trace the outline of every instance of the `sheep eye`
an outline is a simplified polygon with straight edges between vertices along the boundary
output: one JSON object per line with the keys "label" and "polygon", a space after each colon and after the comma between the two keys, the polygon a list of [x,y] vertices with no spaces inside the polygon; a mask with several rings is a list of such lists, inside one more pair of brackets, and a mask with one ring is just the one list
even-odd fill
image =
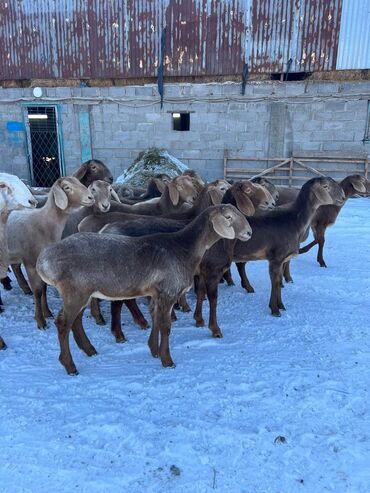
{"label": "sheep eye", "polygon": [[96,166],[92,166],[91,169],[94,171],[96,171],[97,167],[96,169]]}
{"label": "sheep eye", "polygon": [[94,188],[92,188],[92,192],[96,192],[96,189]]}
{"label": "sheep eye", "polygon": [[63,190],[67,192],[71,190],[69,186],[65,186],[64,185]]}

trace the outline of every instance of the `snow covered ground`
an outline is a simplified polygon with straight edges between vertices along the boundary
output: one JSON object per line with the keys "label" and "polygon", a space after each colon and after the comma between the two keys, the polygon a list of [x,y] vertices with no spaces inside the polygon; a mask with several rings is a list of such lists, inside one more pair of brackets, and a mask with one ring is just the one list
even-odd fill
{"label": "snow covered ground", "polygon": [[[270,317],[268,309],[269,284],[266,262],[249,264],[248,273],[257,293],[248,295],[239,287],[220,286],[220,322],[224,335],[223,340],[213,340],[208,329],[195,328],[191,314],[180,314],[171,334],[172,355],[177,365],[176,369],[162,369],[159,361],[150,357],[146,342],[149,333],[137,329],[124,311],[126,344],[115,344],[107,327],[96,327],[89,317],[86,321],[87,332],[100,355],[89,359],[71,342],[74,358],[81,375],[68,378],[59,362],[56,330],[52,323],[45,333],[34,328],[32,298],[21,295],[18,288],[2,294],[7,311],[0,316],[0,332],[9,347],[0,354],[0,493],[117,492],[218,492],[237,493],[341,492],[362,493],[370,491],[370,344],[369,331],[370,301],[370,199],[356,199],[348,202],[334,227],[328,230],[325,259],[329,267],[324,270],[315,262],[315,250],[291,262],[295,283],[284,288],[283,297],[287,310],[280,319]],[[60,303],[55,294],[49,297],[55,313]]]}

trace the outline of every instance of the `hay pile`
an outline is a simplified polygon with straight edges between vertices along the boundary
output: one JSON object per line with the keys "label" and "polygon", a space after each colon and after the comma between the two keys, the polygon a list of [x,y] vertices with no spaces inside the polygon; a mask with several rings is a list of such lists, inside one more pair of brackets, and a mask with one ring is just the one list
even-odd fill
{"label": "hay pile", "polygon": [[150,178],[157,174],[163,173],[173,177],[177,176],[183,173],[188,167],[165,150],[153,147],[139,153],[139,154],[135,160],[116,180],[116,184],[129,184],[136,187],[146,187],[147,184]]}

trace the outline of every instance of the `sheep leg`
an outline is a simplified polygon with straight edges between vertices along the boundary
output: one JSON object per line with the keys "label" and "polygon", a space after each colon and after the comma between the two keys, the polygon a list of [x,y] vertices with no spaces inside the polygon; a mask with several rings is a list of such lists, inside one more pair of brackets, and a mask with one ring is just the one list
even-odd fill
{"label": "sheep leg", "polygon": [[58,314],[55,320],[55,324],[57,328],[58,332],[58,337],[60,346],[60,350],[59,361],[64,367],[66,371],[69,375],[78,375],[77,369],[73,361],[69,345],[69,334],[70,328],[73,322],[73,317],[75,318],[77,316],[74,312],[71,316],[67,316],[63,307]]}
{"label": "sheep leg", "polygon": [[284,278],[287,283],[293,283],[293,280],[290,273],[290,261],[288,261],[284,263],[283,268],[283,274]]}
{"label": "sheep leg", "polygon": [[123,300],[116,300],[111,302],[111,331],[114,336],[117,343],[122,343],[127,341],[122,331],[121,324],[121,313],[123,302]]}
{"label": "sheep leg", "polygon": [[316,236],[318,244],[318,249],[317,260],[320,265],[320,267],[327,267],[323,257],[323,252],[325,241],[325,228],[321,228],[316,231]]}
{"label": "sheep leg", "polygon": [[239,275],[241,279],[241,286],[249,293],[254,293],[255,291],[251,284],[250,283],[247,277],[245,269],[246,262],[238,262],[236,264]]}
{"label": "sheep leg", "polygon": [[44,282],[43,286],[41,299],[42,311],[45,318],[53,318],[53,315],[49,308],[47,300],[47,286]]}
{"label": "sheep leg", "polygon": [[0,335],[0,350],[5,350],[7,347],[4,341]]}
{"label": "sheep leg", "polygon": [[37,327],[41,330],[47,326],[42,307],[42,295],[44,287],[44,283],[38,275],[36,270],[33,265],[26,264],[25,267],[27,272],[28,278],[31,284],[32,290],[34,294],[35,306],[35,313],[34,317],[37,323]]}
{"label": "sheep leg", "polygon": [[90,307],[91,315],[94,319],[97,325],[105,325],[106,323],[100,309],[99,299],[95,298],[92,298],[90,302]]}
{"label": "sheep leg", "polygon": [[97,354],[97,351],[91,343],[85,332],[83,327],[82,320],[84,309],[82,309],[75,319],[72,325],[72,330],[74,338],[79,348],[86,353],[87,356],[92,356]]}
{"label": "sheep leg", "polygon": [[138,325],[141,329],[146,330],[149,326],[148,322],[139,308],[135,299],[129,299],[123,301],[130,312],[136,325]]}
{"label": "sheep leg", "polygon": [[152,327],[150,335],[148,341],[148,345],[150,349],[151,353],[154,358],[159,358],[159,327],[156,314],[156,301],[151,297],[150,307],[150,311],[152,319]]}
{"label": "sheep leg", "polygon": [[269,261],[269,271],[271,282],[271,292],[269,304],[272,316],[281,317],[280,309],[285,309],[281,297],[281,287],[282,263],[275,261]]}
{"label": "sheep leg", "polygon": [[11,284],[11,280],[8,275],[2,279],[1,278],[1,282],[5,290],[11,290],[12,288]]}
{"label": "sheep leg", "polygon": [[220,328],[217,321],[217,309],[218,291],[219,277],[206,282],[206,287],[207,295],[209,302],[210,309],[209,316],[209,322],[208,327],[212,332],[212,336],[216,338],[222,338],[223,336]]}
{"label": "sheep leg", "polygon": [[230,268],[224,273],[223,278],[226,282],[227,282],[228,286],[234,286],[235,284],[232,277]]}
{"label": "sheep leg", "polygon": [[204,279],[203,275],[198,275],[200,276],[195,276],[196,282],[195,280],[196,288],[196,295],[197,297],[196,306],[193,317],[195,319],[197,327],[203,327],[205,324],[202,313],[203,302],[205,298],[206,288]]}
{"label": "sheep leg", "polygon": [[162,300],[157,306],[154,313],[154,324],[158,326],[160,333],[160,338],[159,353],[163,367],[175,367],[174,363],[171,356],[169,346],[169,339],[171,328],[171,314],[173,303],[169,303]]}
{"label": "sheep leg", "polygon": [[26,280],[21,269],[21,264],[12,264],[11,266],[19,286],[26,295],[31,295],[32,293],[31,289]]}
{"label": "sheep leg", "polygon": [[305,246],[299,249],[299,254],[302,254],[307,252],[314,246],[318,243],[316,237],[314,240]]}
{"label": "sheep leg", "polygon": [[63,301],[63,306],[55,320],[55,324],[57,328],[60,347],[60,352],[59,361],[64,367],[67,373],[71,375],[77,375],[78,372],[72,358],[69,345],[69,333],[76,318],[89,302],[89,296],[84,297],[74,286],[70,285],[63,286],[59,284],[58,289]]}
{"label": "sheep leg", "polygon": [[3,311],[3,307],[2,309],[3,303],[1,295],[1,292],[0,295],[0,313]]}
{"label": "sheep leg", "polygon": [[181,311],[186,313],[191,312],[191,309],[187,301],[186,297],[186,293],[185,293],[181,295],[178,301],[179,306],[181,310]]}

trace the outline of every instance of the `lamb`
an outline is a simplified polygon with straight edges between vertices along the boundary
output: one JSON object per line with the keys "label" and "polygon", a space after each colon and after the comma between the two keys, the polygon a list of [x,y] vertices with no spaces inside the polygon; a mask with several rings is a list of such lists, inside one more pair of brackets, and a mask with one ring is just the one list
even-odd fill
{"label": "lamb", "polygon": [[[340,205],[324,205],[319,208],[315,214],[310,224],[314,235],[314,240],[299,250],[300,254],[308,252],[314,245],[318,244],[318,248],[317,261],[321,267],[327,267],[323,257],[323,251],[325,240],[325,232],[328,227],[334,224],[339,213],[345,202]],[[365,179],[363,176],[356,174],[348,176],[341,181],[340,185],[344,192],[345,197],[345,201],[349,198],[357,194],[370,194],[370,181]]]}
{"label": "lamb", "polygon": [[107,182],[111,184],[113,183],[113,177],[110,171],[106,165],[101,161],[96,159],[92,159],[85,162],[74,172],[72,176],[76,178],[86,187],[92,184],[92,182],[98,180],[102,180]]}
{"label": "lamb", "polygon": [[68,218],[61,237],[64,238],[78,232],[78,224],[86,217],[91,215],[96,216],[109,212],[112,198],[119,202],[120,201],[116,193],[112,187],[112,185],[105,181],[101,180],[95,180],[88,188],[89,191],[94,198],[94,206],[85,206],[80,208],[76,211],[71,213]]}
{"label": "lamb", "polygon": [[120,198],[121,201],[125,203],[131,204],[143,201],[154,198],[160,197],[164,191],[165,185],[171,181],[171,179],[168,175],[164,174],[155,174],[149,181],[146,189],[139,188],[135,187],[125,184],[118,184],[114,185],[114,188]]}
{"label": "lamb", "polygon": [[[81,312],[93,295],[110,300],[135,298],[141,296],[151,296],[152,328],[148,343],[153,357],[160,357],[163,367],[174,367],[169,348],[169,339],[172,307],[178,298],[191,287],[194,274],[206,250],[221,238],[247,240],[251,233],[249,225],[244,216],[231,205],[220,205],[208,208],[186,227],[177,233],[151,235],[138,238],[88,233],[74,235],[44,249],[38,259],[36,269],[43,281],[56,287],[63,301],[63,306],[56,319],[61,352],[59,359],[69,375],[78,374],[69,347],[69,332],[71,328],[77,344],[89,356],[97,353],[85,333],[82,325]],[[94,261],[99,257],[99,263]]]}
{"label": "lamb", "polygon": [[252,239],[247,243],[236,242],[234,250],[234,259],[237,263],[238,270],[242,280],[242,287],[249,283],[245,277],[244,266],[245,261],[265,259],[269,261],[269,270],[271,282],[271,293],[269,305],[273,316],[281,316],[280,310],[285,310],[281,296],[281,281],[283,264],[298,254],[300,241],[318,208],[323,205],[331,204],[342,205],[344,198],[343,190],[333,179],[325,177],[311,179],[303,185],[294,203],[286,209],[269,212],[264,215],[249,218],[253,233]]}
{"label": "lamb", "polygon": [[[82,164],[74,173],[72,176],[76,177],[81,183],[87,187],[91,185],[94,180],[102,180],[111,184],[113,181],[113,177],[110,171],[102,161],[91,159]],[[33,294],[22,272],[20,264],[13,264],[12,268],[20,287],[25,294]],[[45,188],[41,191],[39,188],[36,195],[34,194],[38,202],[37,207],[40,208],[44,206],[47,200],[50,188]],[[10,278],[8,276],[1,280],[5,289],[11,290]]]}
{"label": "lamb", "polygon": [[[6,276],[9,263],[9,256],[7,240],[7,221],[10,212],[18,209],[36,207],[37,203],[36,200],[31,193],[28,188],[17,176],[5,173],[0,173],[0,276],[1,278]],[[6,349],[6,344],[0,335],[0,349]],[[1,294],[0,297],[0,313],[2,310],[2,305]]]}
{"label": "lamb", "polygon": [[260,177],[252,178],[250,181],[253,183],[258,184],[262,186],[267,189],[273,198],[276,204],[278,202],[279,196],[279,192],[277,187],[270,181],[266,178],[266,177],[262,176]]}
{"label": "lamb", "polygon": [[14,211],[10,216],[8,222],[8,242],[10,263],[24,263],[35,298],[35,318],[39,329],[44,328],[46,324],[45,317],[52,317],[47,305],[46,296],[46,286],[39,277],[35,268],[38,255],[44,247],[61,239],[62,233],[69,215],[77,206],[93,206],[94,199],[89,190],[74,177],[64,177],[57,180],[52,187],[49,193],[47,202],[43,208],[30,211]]}
{"label": "lamb", "polygon": [[121,211],[135,214],[154,215],[161,215],[179,211],[184,209],[183,205],[193,204],[198,194],[198,191],[195,186],[193,179],[187,176],[177,176],[170,182],[166,184],[163,192],[160,198],[151,199],[150,201],[137,203],[131,206],[122,204],[112,207],[112,212]]}

